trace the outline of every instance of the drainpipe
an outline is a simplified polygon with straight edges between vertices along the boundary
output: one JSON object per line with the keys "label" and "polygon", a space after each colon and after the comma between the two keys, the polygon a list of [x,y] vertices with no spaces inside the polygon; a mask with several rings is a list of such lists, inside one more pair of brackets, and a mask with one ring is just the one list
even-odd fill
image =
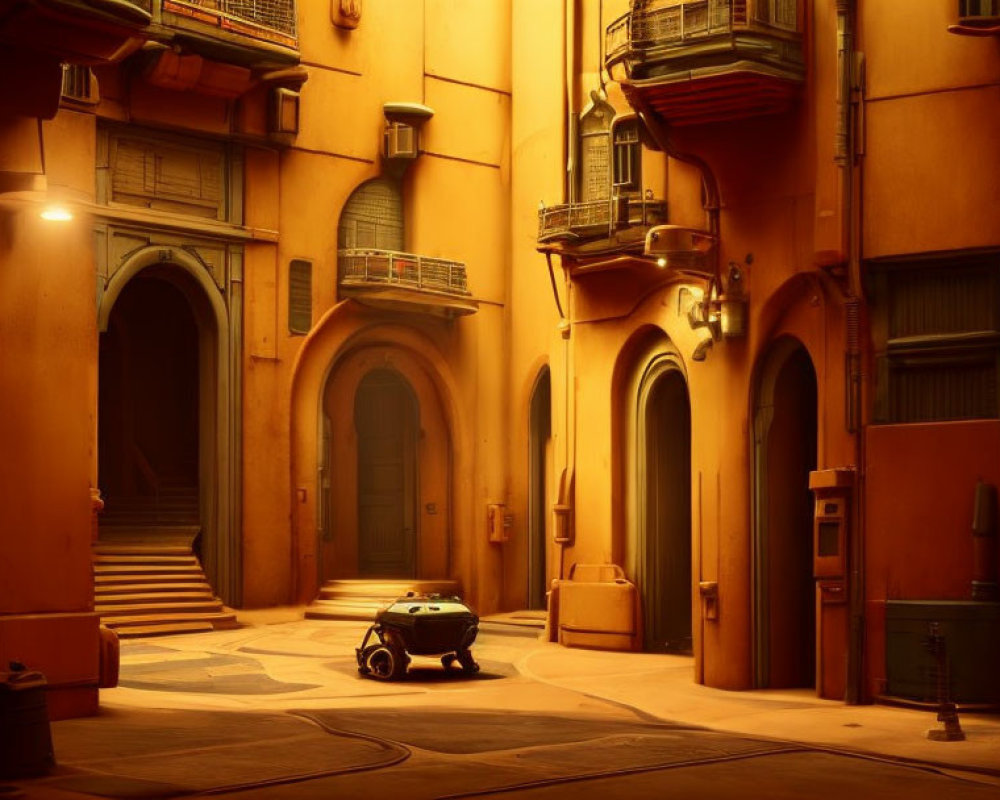
{"label": "drainpipe", "polygon": [[659,121],[648,104],[638,98],[628,98],[639,118],[658,146],[668,157],[695,167],[700,173],[704,193],[703,208],[706,213],[708,230],[715,243],[713,261],[713,284],[721,291],[719,228],[720,196],[716,179],[709,165],[697,155],[677,151],[670,139],[667,126]]}
{"label": "drainpipe", "polygon": [[843,249],[847,260],[848,284],[845,304],[846,334],[846,350],[845,357],[848,398],[845,423],[847,431],[853,435],[856,470],[855,495],[852,505],[852,535],[850,541],[849,629],[846,701],[850,705],[863,702],[865,696],[864,683],[865,593],[864,588],[864,448],[862,410],[861,306],[863,293],[861,281],[860,252],[860,204],[856,197],[858,185],[854,104],[855,100],[855,45],[857,0],[837,0],[838,104],[835,157],[842,174],[841,197]]}

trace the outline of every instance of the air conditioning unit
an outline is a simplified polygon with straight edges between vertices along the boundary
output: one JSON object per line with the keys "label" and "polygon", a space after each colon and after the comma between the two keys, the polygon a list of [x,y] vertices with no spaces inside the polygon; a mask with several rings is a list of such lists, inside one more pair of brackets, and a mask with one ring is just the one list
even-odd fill
{"label": "air conditioning unit", "polygon": [[269,108],[268,127],[268,133],[273,140],[289,144],[299,132],[300,92],[284,87],[276,87],[271,89]]}
{"label": "air conditioning unit", "polygon": [[992,26],[1000,24],[1000,0],[958,0],[960,24],[978,26]]}
{"label": "air conditioning unit", "polygon": [[417,131],[415,127],[406,123],[395,121],[387,122],[384,133],[384,156],[388,159],[416,159],[418,152]]}

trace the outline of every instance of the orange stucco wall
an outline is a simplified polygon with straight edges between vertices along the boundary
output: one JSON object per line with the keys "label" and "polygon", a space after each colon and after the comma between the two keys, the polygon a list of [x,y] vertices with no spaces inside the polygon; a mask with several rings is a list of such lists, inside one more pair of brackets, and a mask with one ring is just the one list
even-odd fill
{"label": "orange stucco wall", "polygon": [[[13,205],[0,211],[0,341],[3,345],[0,372],[0,434],[5,455],[0,461],[0,662],[19,661],[44,673],[51,686],[50,713],[56,718],[93,712],[97,703],[98,643],[90,565],[91,519],[90,485],[93,478],[96,382],[95,282],[89,219],[84,215],[64,224],[40,219],[35,208]],[[90,190],[86,156],[94,152],[87,119],[71,115],[43,128],[50,187],[75,197],[87,197]],[[9,150],[10,168],[32,164],[37,157],[38,138],[21,137],[22,147]],[[71,157],[70,142],[82,149],[82,162]],[[0,125],[0,133],[18,134],[7,125]]]}

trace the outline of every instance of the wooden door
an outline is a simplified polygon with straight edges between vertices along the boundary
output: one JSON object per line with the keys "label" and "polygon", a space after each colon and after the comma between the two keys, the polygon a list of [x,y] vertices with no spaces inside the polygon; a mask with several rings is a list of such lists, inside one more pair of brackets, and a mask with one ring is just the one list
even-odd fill
{"label": "wooden door", "polygon": [[355,420],[358,439],[358,499],[359,573],[360,577],[415,577],[415,512],[417,406],[412,390],[399,374],[390,370],[374,370],[363,379],[357,391],[355,402]]}

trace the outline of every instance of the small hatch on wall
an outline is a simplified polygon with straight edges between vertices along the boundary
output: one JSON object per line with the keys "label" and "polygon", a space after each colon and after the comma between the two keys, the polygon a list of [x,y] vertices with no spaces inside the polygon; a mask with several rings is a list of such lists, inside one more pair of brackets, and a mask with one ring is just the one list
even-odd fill
{"label": "small hatch on wall", "polygon": [[389,164],[401,162],[404,166],[419,155],[419,131],[424,122],[434,114],[433,110],[421,104],[396,102],[384,104],[383,108],[386,121],[383,137],[383,156]]}

